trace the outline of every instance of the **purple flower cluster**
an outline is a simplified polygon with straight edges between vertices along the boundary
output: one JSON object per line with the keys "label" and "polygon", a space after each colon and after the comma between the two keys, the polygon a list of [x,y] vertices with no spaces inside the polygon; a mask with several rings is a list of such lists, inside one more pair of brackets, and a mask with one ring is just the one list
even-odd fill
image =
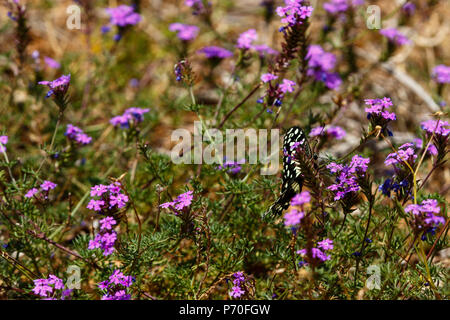
{"label": "purple flower cluster", "polygon": [[59,69],[61,66],[61,64],[57,61],[49,57],[45,56],[44,59],[45,64],[51,68],[55,69]]}
{"label": "purple flower cluster", "polygon": [[338,126],[328,126],[322,127],[324,126],[318,126],[320,127],[313,128],[308,136],[312,137],[320,135],[324,135],[326,134],[331,137],[335,137],[338,141],[346,136],[346,131],[342,128]]}
{"label": "purple flower cluster", "polygon": [[46,85],[51,89],[47,92],[46,98],[47,98],[53,95],[57,97],[64,97],[69,87],[70,83],[71,75],[69,74],[67,75],[63,75],[59,78],[56,79],[52,81],[41,81],[37,84]]}
{"label": "purple flower cluster", "polygon": [[380,34],[384,36],[392,43],[396,44],[400,46],[411,43],[410,42],[410,40],[404,35],[396,29],[394,28],[385,28],[387,29],[382,29],[380,30]]}
{"label": "purple flower cluster", "polygon": [[[96,211],[100,213],[107,213],[113,209],[120,209],[124,207],[128,201],[128,196],[122,193],[121,185],[119,182],[115,182],[109,185],[97,185],[91,188],[90,194],[92,198],[88,203],[87,208]],[[93,197],[100,197],[99,199]]]}
{"label": "purple flower cluster", "polygon": [[179,195],[174,201],[161,204],[160,207],[164,208],[168,208],[172,210],[176,216],[179,212],[185,208],[189,207],[192,202],[193,198],[193,191],[188,191],[184,193]]}
{"label": "purple flower cluster", "polygon": [[368,114],[368,118],[377,117],[377,116],[382,118],[386,120],[396,120],[396,116],[395,113],[390,113],[387,109],[391,107],[393,104],[390,98],[386,97],[385,97],[381,99],[365,99],[365,104],[369,106],[369,108],[365,108],[365,112]]}
{"label": "purple flower cluster", "polygon": [[71,140],[75,141],[76,143],[85,145],[91,143],[92,140],[93,139],[83,132],[83,130],[71,124],[68,124],[66,130],[65,135]]}
{"label": "purple flower cluster", "polygon": [[131,6],[123,5],[119,5],[121,6],[111,8],[107,8],[106,11],[110,16],[110,24],[115,25],[120,27],[124,27],[128,25],[134,25],[138,23],[141,19],[141,17],[138,13],[134,12],[134,8]]}
{"label": "purple flower cluster", "polygon": [[304,191],[292,198],[290,204],[292,208],[284,215],[284,222],[285,226],[293,227],[299,225],[301,221],[305,216],[304,209],[304,205],[310,202],[311,198],[309,191]]}
{"label": "purple flower cluster", "polygon": [[281,22],[287,24],[291,26],[298,24],[302,24],[304,20],[311,16],[313,10],[312,6],[302,5],[303,0],[285,0],[285,6],[283,7],[281,6],[277,7],[276,12],[281,18],[282,16]]}
{"label": "purple flower cluster", "polygon": [[447,66],[442,64],[434,67],[432,73],[432,78],[436,80],[435,81],[442,84],[446,83],[450,83],[450,66]]}
{"label": "purple flower cluster", "polygon": [[[294,81],[287,79],[283,79],[281,83],[272,84],[272,80],[278,79],[278,76],[271,73],[266,73],[260,76],[261,81],[270,85],[266,93],[263,97],[259,98],[258,102],[264,102],[265,95],[267,96],[267,100],[270,107],[274,106],[281,107],[285,94],[289,92],[293,92],[296,85]],[[271,109],[266,110],[270,113],[272,113]]]}
{"label": "purple flower cluster", "polygon": [[100,225],[100,232],[95,236],[94,240],[90,240],[89,243],[88,250],[92,250],[100,248],[103,252],[103,256],[108,256],[114,252],[114,245],[117,238],[117,233],[113,230],[113,226],[118,223],[111,217],[107,217],[99,221]]}
{"label": "purple flower cluster", "polygon": [[319,45],[310,45],[308,49],[307,57],[308,61],[308,66],[307,75],[314,77],[317,81],[321,81],[325,84],[327,88],[334,90],[338,89],[342,82],[342,81],[338,73],[334,72],[330,72],[335,68],[336,62],[336,57],[334,54],[327,52]]}
{"label": "purple flower cluster", "polygon": [[5,146],[8,142],[8,136],[4,135],[1,135],[0,138],[0,153],[2,153],[6,152],[6,148]]}
{"label": "purple flower cluster", "polygon": [[232,56],[233,54],[232,52],[224,48],[216,46],[207,46],[197,51],[200,53],[203,53],[207,58],[212,59],[222,59],[227,58]]}
{"label": "purple flower cluster", "polygon": [[230,297],[235,298],[240,298],[243,294],[244,296],[246,289],[242,286],[244,285],[246,281],[245,277],[243,273],[243,272],[238,271],[240,272],[236,272],[232,275],[233,279],[233,286],[230,292],[229,293]]}
{"label": "purple flower cluster", "polygon": [[33,280],[34,284],[33,293],[42,297],[47,298],[44,300],[56,300],[55,295],[58,292],[55,290],[62,290],[61,295],[61,299],[63,300],[70,296],[72,289],[63,290],[64,286],[63,280],[51,274],[47,279],[39,279]]}
{"label": "purple flower cluster", "polygon": [[245,163],[245,159],[242,159],[238,161],[234,161],[228,160],[226,161],[221,165],[217,167],[217,170],[226,170],[231,173],[234,174],[235,174],[239,173],[242,169],[241,164],[243,164]]}
{"label": "purple flower cluster", "polygon": [[[430,155],[434,156],[438,154],[438,151],[435,145],[431,143],[428,147],[428,149],[427,150]],[[421,149],[425,147],[423,144],[423,140],[419,138],[415,138],[417,139],[413,139],[413,142],[415,146],[419,149]]]}
{"label": "purple flower cluster", "polygon": [[237,47],[241,49],[249,49],[253,48],[253,42],[257,40],[258,36],[258,35],[255,29],[250,29],[246,31],[242,33],[241,33],[237,41]]}
{"label": "purple flower cluster", "polygon": [[110,119],[110,123],[114,126],[119,126],[122,128],[130,128],[130,125],[134,126],[138,123],[143,121],[144,115],[145,113],[149,112],[149,108],[139,108],[133,107],[125,110],[125,111],[122,115],[118,116],[116,116]]}
{"label": "purple flower cluster", "polygon": [[169,25],[169,30],[172,32],[177,32],[177,37],[182,40],[185,41],[189,41],[194,39],[198,36],[199,29],[198,27],[194,25],[190,25],[179,23],[173,23]]}
{"label": "purple flower cluster", "polygon": [[109,279],[99,283],[98,287],[105,292],[101,300],[131,300],[131,295],[126,293],[126,289],[130,287],[133,284],[134,280],[132,276],[126,276],[119,270],[115,270],[109,278]]}
{"label": "purple flower cluster", "polygon": [[[306,257],[310,259],[315,263],[320,262],[318,263],[324,262],[331,259],[331,256],[326,254],[326,251],[332,250],[334,248],[333,241],[327,238],[327,239],[318,242],[316,247],[311,248],[309,254],[308,253],[308,249],[302,249],[295,252],[303,257]],[[299,264],[303,266],[308,264],[307,262],[303,261],[302,260]]]}
{"label": "purple flower cluster", "polygon": [[439,216],[435,215],[440,213],[440,208],[438,205],[438,201],[434,199],[429,199],[427,200],[423,200],[421,204],[411,204],[405,207],[405,212],[411,212],[414,217],[414,226],[418,232],[423,232],[422,238],[424,241],[427,233],[434,234],[437,227],[441,224],[445,224],[446,221],[444,217]]}
{"label": "purple flower cluster", "polygon": [[421,122],[421,128],[429,133],[430,135],[434,133],[437,136],[441,136],[445,137],[446,135],[447,137],[450,132],[450,128],[449,127],[450,125],[448,121],[438,120],[426,120],[428,121]]}
{"label": "purple flower cluster", "polygon": [[416,153],[415,155],[414,144],[412,143],[406,143],[404,144],[398,148],[397,152],[391,153],[388,155],[384,162],[386,166],[391,165],[402,164],[405,162],[409,163],[412,167],[412,165],[417,157]]}
{"label": "purple flower cluster", "polygon": [[[41,193],[44,199],[48,199],[48,195],[50,190],[54,189],[57,185],[57,184],[47,180],[46,180],[40,185]],[[25,198],[31,198],[36,195],[39,191],[40,190],[36,188],[32,188],[25,194]]]}
{"label": "purple flower cluster", "polygon": [[351,7],[356,7],[357,5],[361,5],[365,2],[362,0],[330,0],[330,2],[323,3],[323,7],[328,13],[332,14],[336,14],[341,13],[346,11]]}
{"label": "purple flower cluster", "polygon": [[364,158],[358,155],[354,155],[349,165],[345,165],[333,163],[330,163],[327,167],[331,172],[337,175],[336,179],[336,183],[328,187],[329,190],[335,191],[335,195],[334,199],[335,201],[343,199],[347,194],[353,193],[359,191],[360,187],[358,183],[358,178],[364,175],[368,167],[370,160],[369,158]]}
{"label": "purple flower cluster", "polygon": [[185,5],[192,8],[193,10],[193,14],[196,15],[203,13],[207,10],[206,9],[203,4],[202,0],[185,0]]}

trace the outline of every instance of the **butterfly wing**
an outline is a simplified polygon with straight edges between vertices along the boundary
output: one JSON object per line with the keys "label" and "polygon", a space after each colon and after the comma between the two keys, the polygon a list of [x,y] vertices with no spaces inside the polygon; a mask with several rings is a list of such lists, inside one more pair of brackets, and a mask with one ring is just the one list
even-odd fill
{"label": "butterfly wing", "polygon": [[263,216],[276,216],[281,214],[284,210],[288,208],[290,201],[296,194],[301,192],[303,182],[302,179],[301,170],[296,161],[295,156],[297,149],[299,146],[309,152],[309,146],[304,131],[299,127],[296,126],[289,129],[284,136],[283,145],[283,151],[284,155],[283,160],[283,168],[281,192],[279,197]]}

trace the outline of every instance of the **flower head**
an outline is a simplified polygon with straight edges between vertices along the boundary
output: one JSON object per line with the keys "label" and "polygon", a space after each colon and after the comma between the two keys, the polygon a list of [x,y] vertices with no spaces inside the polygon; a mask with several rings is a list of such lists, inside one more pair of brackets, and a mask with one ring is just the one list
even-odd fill
{"label": "flower head", "polygon": [[64,96],[66,93],[70,84],[71,75],[69,74],[67,75],[63,75],[59,78],[56,79],[52,81],[41,81],[37,84],[46,85],[50,88],[46,96],[47,98],[53,95],[57,96]]}
{"label": "flower head", "polygon": [[252,43],[257,40],[258,36],[256,30],[254,29],[250,29],[246,31],[242,33],[241,33],[237,41],[237,47],[241,49],[248,49],[252,48]]}
{"label": "flower head", "polygon": [[402,45],[409,44],[411,41],[404,35],[394,28],[389,28],[385,29],[381,29],[379,33],[386,37],[389,41],[396,44],[400,46]]}
{"label": "flower head", "polygon": [[228,50],[224,48],[216,46],[208,46],[203,48],[197,51],[200,53],[203,53],[207,58],[212,59],[214,58],[221,59],[227,58],[232,56],[234,54]]}
{"label": "flower head", "polygon": [[121,6],[111,8],[107,8],[106,11],[110,16],[110,23],[114,25],[116,25],[120,27],[124,27],[128,25],[134,25],[138,23],[141,19],[141,15],[135,12],[134,13],[134,8],[131,6],[123,5],[119,5]]}
{"label": "flower head", "polygon": [[199,29],[198,27],[194,25],[190,25],[179,23],[173,23],[169,26],[169,30],[173,32],[177,32],[177,37],[182,40],[185,41],[189,41],[194,39],[198,36]]}
{"label": "flower head", "polygon": [[446,83],[450,83],[450,66],[447,66],[442,64],[434,67],[432,73],[432,78],[438,83],[442,84]]}

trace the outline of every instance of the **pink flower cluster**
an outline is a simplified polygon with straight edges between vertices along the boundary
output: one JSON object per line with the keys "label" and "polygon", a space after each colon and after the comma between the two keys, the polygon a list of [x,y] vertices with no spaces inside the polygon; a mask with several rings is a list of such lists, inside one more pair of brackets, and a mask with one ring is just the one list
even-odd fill
{"label": "pink flower cluster", "polygon": [[0,153],[2,153],[6,151],[6,147],[5,146],[8,142],[8,137],[9,136],[4,135],[0,136]]}
{"label": "pink flower cluster", "polygon": [[160,207],[164,208],[168,208],[172,210],[175,215],[178,215],[180,211],[187,207],[189,207],[192,202],[193,198],[193,191],[189,191],[179,195],[174,201],[161,204]]}
{"label": "pink flower cluster", "polygon": [[43,300],[57,300],[54,296],[57,292],[56,290],[62,290],[61,295],[61,299],[63,300],[69,297],[72,291],[72,289],[64,290],[64,285],[63,280],[51,274],[47,279],[39,279],[33,280],[35,286],[32,291],[35,294],[45,298],[47,298]]}
{"label": "pink flower cluster", "polygon": [[417,230],[425,233],[429,232],[433,232],[440,224],[444,225],[446,221],[444,217],[439,216],[435,215],[440,213],[440,208],[438,205],[438,201],[434,199],[427,199],[429,200],[424,200],[419,204],[411,204],[405,207],[405,212],[411,212],[414,217],[414,224]]}
{"label": "pink flower cluster", "polygon": [[[53,189],[58,185],[48,180],[45,180],[40,186],[41,192],[42,195],[44,199],[47,199],[48,197],[49,191]],[[32,188],[25,194],[25,198],[31,198],[37,194],[40,190],[37,188]]]}
{"label": "pink flower cluster", "polygon": [[134,25],[138,23],[141,19],[141,15],[135,12],[134,13],[134,8],[131,6],[123,5],[119,5],[121,6],[111,8],[107,8],[106,11],[110,16],[110,22],[111,24],[116,25],[120,27],[124,27],[128,25]]}
{"label": "pink flower cluster", "polygon": [[331,172],[337,174],[336,183],[328,187],[329,190],[335,191],[335,195],[334,200],[336,201],[344,198],[348,194],[359,191],[360,187],[357,181],[359,176],[363,176],[367,169],[370,159],[358,155],[354,155],[349,165],[343,165],[334,163],[330,163],[327,167]]}
{"label": "pink flower cluster", "polygon": [[312,137],[320,135],[324,135],[326,134],[331,137],[333,137],[339,140],[346,136],[346,131],[342,128],[338,126],[328,126],[322,127],[324,126],[318,126],[320,127],[313,128],[308,136]]}
{"label": "pink flower cluster", "polygon": [[194,25],[190,25],[179,23],[173,23],[169,25],[169,30],[172,32],[177,32],[177,37],[182,40],[185,41],[189,41],[194,39],[198,36],[199,29],[198,27]]}
{"label": "pink flower cluster", "polygon": [[90,193],[91,197],[100,197],[100,199],[93,198],[88,202],[87,208],[98,212],[103,213],[107,212],[112,209],[120,209],[124,207],[129,200],[128,196],[122,193],[121,185],[120,182],[115,182],[109,185],[102,185],[102,184],[91,187],[91,191]]}
{"label": "pink flower cluster", "polygon": [[449,127],[450,125],[448,121],[440,120],[428,120],[421,123],[421,128],[431,134],[435,133],[435,135],[442,136],[446,136],[450,133],[450,129]]}
{"label": "pink flower cluster", "polygon": [[307,75],[314,77],[317,81],[321,81],[325,84],[328,89],[334,90],[338,89],[342,82],[342,81],[338,73],[332,71],[336,65],[336,56],[330,52],[326,52],[320,45],[310,45],[308,49],[307,57],[308,61],[308,66]]}
{"label": "pink flower cluster", "polygon": [[[318,242],[316,247],[311,248],[310,256],[313,260],[317,260],[319,262],[324,262],[331,259],[331,256],[326,254],[326,251],[332,250],[334,248],[333,241],[327,238],[327,239]],[[306,249],[302,249],[297,251],[297,254],[301,255],[303,257],[308,257],[308,250]],[[302,261],[301,265],[308,265],[308,263]]]}
{"label": "pink flower cluster", "polygon": [[130,287],[133,284],[134,280],[132,276],[126,276],[119,270],[115,270],[109,278],[109,279],[99,283],[98,287],[106,293],[102,296],[102,300],[131,300],[131,295],[126,293],[126,289]]}
{"label": "pink flower cluster", "polygon": [[133,107],[125,110],[125,111],[122,115],[113,117],[114,118],[110,119],[110,123],[114,126],[119,126],[122,128],[130,128],[130,125],[134,126],[138,123],[143,121],[145,112],[146,114],[151,109],[145,108],[141,108]]}
{"label": "pink flower cluster", "polygon": [[229,293],[230,297],[235,298],[239,298],[243,295],[245,294],[245,288],[243,288],[243,284],[245,284],[246,280],[244,275],[243,272],[239,271],[240,272],[236,272],[232,275],[233,279],[233,286],[230,292]]}
{"label": "pink flower cluster", "polygon": [[304,205],[310,202],[311,198],[309,191],[304,191],[299,194],[295,195],[291,200],[290,204],[292,207],[284,216],[284,222],[285,226],[293,227],[299,225],[301,221],[305,215],[304,210]]}
{"label": "pink flower cluster", "polygon": [[380,116],[384,119],[389,120],[396,120],[396,116],[395,113],[390,113],[387,109],[391,107],[393,104],[390,98],[386,97],[385,97],[381,99],[365,99],[365,104],[369,106],[369,108],[365,108],[365,112],[368,113],[368,118],[375,116]]}
{"label": "pink flower cluster", "polygon": [[391,153],[387,156],[386,160],[384,161],[385,165],[391,165],[402,164],[407,161],[410,165],[414,163],[414,162],[417,157],[416,153],[415,155],[414,144],[412,143],[407,143],[405,144],[404,144],[398,148],[397,152]]}
{"label": "pink flower cluster", "polygon": [[107,217],[100,220],[100,232],[95,236],[94,240],[90,240],[89,243],[88,250],[92,250],[100,248],[103,252],[103,256],[108,256],[114,252],[114,245],[117,238],[117,233],[113,230],[113,226],[118,223],[111,217]]}
{"label": "pink flower cluster", "polygon": [[90,143],[93,139],[83,132],[83,130],[71,124],[68,124],[66,130],[65,135],[71,140],[75,141],[76,143],[85,145]]}
{"label": "pink flower cluster", "polygon": [[296,24],[302,24],[304,20],[311,16],[313,10],[313,6],[303,5],[302,6],[303,0],[285,0],[285,7],[281,6],[277,7],[276,12],[281,18],[282,16],[281,22],[292,26]]}

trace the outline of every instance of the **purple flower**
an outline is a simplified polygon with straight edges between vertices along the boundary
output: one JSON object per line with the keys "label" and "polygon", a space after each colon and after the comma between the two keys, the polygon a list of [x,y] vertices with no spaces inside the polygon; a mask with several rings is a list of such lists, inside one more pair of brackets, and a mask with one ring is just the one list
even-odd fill
{"label": "purple flower", "polygon": [[45,56],[44,58],[44,62],[51,68],[55,69],[59,69],[61,66],[61,64],[55,60],[49,57]]}
{"label": "purple flower", "polygon": [[100,225],[100,230],[110,230],[114,227],[112,226],[118,223],[114,220],[115,219],[111,217],[107,217],[103,219],[102,219],[99,221]]}
{"label": "purple flower", "polygon": [[143,115],[148,112],[149,112],[150,109],[146,108],[139,108],[133,107],[125,110],[125,111],[122,115],[118,116],[116,116],[110,119],[110,123],[114,126],[119,126],[122,128],[129,128],[130,124],[135,125],[140,122],[142,122],[144,117]]}
{"label": "purple flower", "polygon": [[[160,207],[164,208],[168,208],[173,207],[177,210],[181,210],[186,207],[190,206],[192,202],[193,198],[193,191],[189,191],[187,192],[179,195],[173,202],[169,202],[161,204]],[[173,212],[177,215],[179,213],[176,211]]]}
{"label": "purple flower", "polygon": [[177,32],[177,37],[183,41],[187,41],[195,39],[198,35],[199,29],[198,27],[194,25],[190,25],[179,23],[174,23],[169,26],[169,30],[173,32]]}
{"label": "purple flower", "polygon": [[79,128],[68,123],[65,134],[70,140],[73,140],[78,143],[84,145],[89,144],[92,140],[93,139],[86,134]]}
{"label": "purple flower", "polygon": [[88,248],[89,250],[93,250],[99,248],[103,250],[103,255],[106,256],[111,255],[114,251],[114,245],[117,238],[117,234],[113,231],[109,232],[104,231],[106,230],[101,230],[101,233],[99,233],[95,236],[94,240],[90,240],[89,243]]}
{"label": "purple flower", "polygon": [[108,280],[103,281],[98,284],[99,289],[106,291],[101,300],[130,300],[132,295],[127,294],[126,289],[130,287],[133,282],[133,278],[130,276],[126,276],[119,270],[114,270],[114,271]]}
{"label": "purple flower", "polygon": [[0,153],[4,153],[6,151],[6,147],[5,146],[8,142],[8,136],[4,135],[0,136]]}
{"label": "purple flower", "polygon": [[413,15],[415,11],[416,7],[414,3],[410,2],[406,2],[402,7],[402,11],[406,13],[408,15]]}
{"label": "purple flower", "polygon": [[327,167],[331,172],[337,174],[336,183],[328,187],[329,190],[335,191],[335,195],[334,200],[336,201],[344,198],[348,194],[359,191],[360,188],[357,181],[359,176],[363,176],[368,167],[368,163],[370,162],[370,158],[364,158],[358,155],[354,155],[349,165],[341,165],[334,163],[330,163]]}
{"label": "purple flower", "polygon": [[[431,143],[428,147],[427,152],[428,150],[428,153],[434,156],[438,154],[438,151],[435,145]],[[413,139],[413,143],[417,148],[422,149],[423,147],[423,143],[422,139],[416,138],[417,139]]]}
{"label": "purple flower", "polygon": [[63,281],[54,275],[50,274],[48,278],[46,279],[39,279],[33,280],[35,286],[32,291],[37,295],[39,295],[42,297],[48,298],[50,293],[51,294],[56,290],[61,290],[65,287]]}
{"label": "purple flower", "polygon": [[275,80],[279,77],[275,75],[270,73],[266,73],[260,76],[262,77],[260,78],[262,82],[266,83],[272,80]]}
{"label": "purple flower", "polygon": [[442,136],[446,136],[449,134],[450,130],[449,126],[450,126],[449,122],[448,121],[438,120],[426,120],[428,121],[421,122],[421,128],[431,134],[435,133],[435,135]]}
{"label": "purple flower", "polygon": [[25,195],[26,198],[31,198],[37,193],[38,193],[39,190],[37,188],[33,188],[29,190]]}
{"label": "purple flower", "polygon": [[40,185],[40,186],[42,190],[48,191],[55,188],[58,185],[50,181],[46,180]]}
{"label": "purple flower", "polygon": [[141,19],[141,17],[138,13],[134,12],[134,8],[131,6],[124,5],[120,5],[120,6],[112,8],[107,8],[106,11],[110,16],[111,20],[110,21],[111,24],[116,25],[120,27],[124,27],[128,25],[134,25],[138,23]]}
{"label": "purple flower", "polygon": [[93,187],[91,187],[91,191],[90,193],[91,197],[97,196],[101,196],[108,191],[108,187],[104,185],[100,184],[101,185],[96,185]]}
{"label": "purple flower", "polygon": [[424,233],[433,232],[434,228],[435,228],[442,224],[443,225],[446,221],[444,217],[439,216],[435,215],[440,213],[440,208],[438,205],[438,201],[434,199],[426,199],[428,200],[423,200],[421,204],[412,204],[405,207],[405,212],[411,212],[414,217],[414,224],[417,231],[423,231]]}
{"label": "purple flower", "polygon": [[287,226],[294,226],[299,224],[301,220],[304,216],[304,212],[296,210],[297,209],[291,209],[291,210],[287,212],[284,216],[284,225]]}
{"label": "purple flower", "polygon": [[348,0],[330,0],[332,1],[323,4],[323,8],[328,12],[332,14],[334,14],[344,12],[348,9],[349,5],[348,4]]}
{"label": "purple flower", "polygon": [[242,33],[241,33],[237,41],[237,47],[241,49],[248,49],[252,48],[252,43],[257,40],[258,36],[256,30],[254,29],[250,29],[246,31]]}
{"label": "purple flower", "polygon": [[304,191],[299,194],[295,195],[291,200],[290,204],[293,206],[300,206],[306,203],[309,203],[311,199],[310,193],[308,191]]}
{"label": "purple flower", "polygon": [[258,52],[261,57],[263,57],[266,55],[274,55],[278,54],[278,51],[275,50],[266,45],[262,44],[263,45],[254,45],[253,44],[252,49]]}
{"label": "purple flower", "polygon": [[242,169],[241,164],[243,164],[245,163],[245,159],[241,159],[241,160],[234,162],[236,161],[226,161],[221,165],[216,168],[219,170],[225,169],[229,172],[233,174],[235,174],[239,173]]}
{"label": "purple flower", "polygon": [[295,82],[287,79],[283,79],[282,83],[279,85],[279,89],[284,93],[288,92],[292,92],[294,91],[294,87],[296,84]]}
{"label": "purple flower", "polygon": [[326,239],[322,241],[318,242],[318,247],[326,251],[328,250],[332,250],[334,248],[333,241],[327,238],[328,239]]}
{"label": "purple flower", "polygon": [[387,109],[393,105],[393,104],[390,98],[386,97],[382,98],[384,99],[365,99],[365,104],[369,106],[369,108],[365,108],[365,112],[370,116],[375,116],[373,115],[381,116],[381,118],[388,120],[396,120],[396,116],[395,113],[390,113]]}
{"label": "purple flower", "polygon": [[391,42],[401,46],[402,45],[409,44],[410,40],[404,35],[394,28],[389,28],[385,29],[380,29],[380,34],[386,37]]}
{"label": "purple flower", "polygon": [[292,26],[296,24],[302,24],[304,20],[311,16],[313,9],[311,6],[303,6],[302,4],[303,0],[285,0],[285,7],[277,7],[276,12],[281,18],[282,16],[281,22]]}
{"label": "purple flower", "polygon": [[340,78],[339,74],[330,71],[335,68],[336,62],[336,57],[334,54],[324,51],[320,45],[310,45],[308,49],[307,57],[308,61],[308,66],[307,75],[312,76],[318,81],[322,82],[330,89],[334,90],[338,88],[342,82]]}
{"label": "purple flower", "polygon": [[432,73],[432,78],[436,80],[435,81],[442,84],[446,83],[450,83],[450,66],[447,66],[442,64],[434,67]]}
{"label": "purple flower", "polygon": [[208,46],[198,50],[199,53],[203,53],[208,58],[215,58],[222,59],[230,57],[233,55],[230,51],[221,47],[215,46]]}
{"label": "purple flower", "polygon": [[312,137],[320,135],[324,135],[325,133],[329,136],[333,137],[339,140],[346,136],[346,133],[344,129],[338,126],[331,126],[323,127],[319,126],[321,127],[316,127],[312,129],[309,135],[310,136]]}
{"label": "purple flower", "polygon": [[387,156],[386,160],[384,161],[385,165],[393,165],[406,162],[412,164],[417,157],[415,153],[414,146],[412,143],[408,143],[404,144],[398,148],[397,152],[391,153]]}
{"label": "purple flower", "polygon": [[115,205],[119,208],[123,208],[129,200],[127,195],[119,193],[120,194],[114,195],[110,195],[110,202],[109,200],[110,207],[115,206]]}
{"label": "purple flower", "polygon": [[101,200],[99,200],[91,199],[88,204],[87,207],[88,209],[96,211],[101,211],[103,206],[105,205],[105,201]]}
{"label": "purple flower", "polygon": [[230,292],[229,293],[230,297],[234,298],[238,298],[242,296],[245,292],[240,286],[233,286]]}
{"label": "purple flower", "polygon": [[69,74],[67,75],[63,75],[59,78],[56,79],[52,81],[41,81],[37,84],[46,85],[50,88],[46,96],[47,98],[55,94],[55,95],[59,95],[64,96],[67,91],[70,84],[71,75]]}

